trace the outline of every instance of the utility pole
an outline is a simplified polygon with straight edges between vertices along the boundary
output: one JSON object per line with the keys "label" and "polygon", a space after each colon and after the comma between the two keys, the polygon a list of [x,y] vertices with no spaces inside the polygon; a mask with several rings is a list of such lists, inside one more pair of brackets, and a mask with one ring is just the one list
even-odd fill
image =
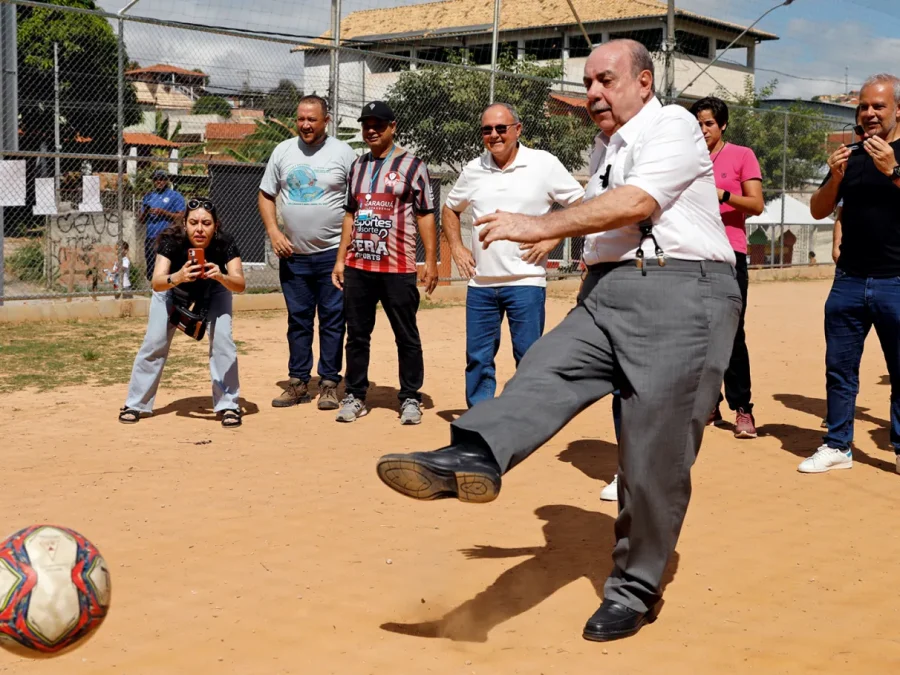
{"label": "utility pole", "polygon": [[668,0],[667,23],[667,32],[665,58],[665,92],[666,103],[674,103],[675,72],[674,62],[675,46],[675,0]]}
{"label": "utility pole", "polygon": [[495,94],[495,80],[497,67],[499,32],[500,13],[501,5],[501,0],[494,0],[494,11],[492,37],[490,82],[489,91],[489,103],[493,105]]}
{"label": "utility pole", "polygon": [[61,170],[59,153],[62,151],[60,132],[60,112],[59,79],[58,48],[58,43],[54,41],[54,151],[57,155],[54,159],[54,165],[55,169],[54,176],[55,178],[54,187],[57,196],[59,194]]}

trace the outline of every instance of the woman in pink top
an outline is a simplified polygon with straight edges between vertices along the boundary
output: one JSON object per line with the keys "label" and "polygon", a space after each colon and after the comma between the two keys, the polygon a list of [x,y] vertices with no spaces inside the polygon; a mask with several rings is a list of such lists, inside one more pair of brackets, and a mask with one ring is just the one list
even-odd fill
{"label": "woman in pink top", "polygon": [[[728,125],[728,108],[724,101],[715,97],[706,97],[695,102],[689,111],[697,117],[707,144],[713,164],[720,205],[720,211],[727,235],[736,255],[737,279],[741,290],[743,305],[729,365],[724,377],[725,399],[736,415],[734,433],[737,438],[755,438],[757,433],[752,412],[750,366],[744,328],[748,286],[747,245],[745,222],[747,215],[759,215],[764,209],[761,172],[758,161],[752,149],[728,142],[723,137]],[[709,420],[712,425],[720,422],[722,418],[718,403]]]}

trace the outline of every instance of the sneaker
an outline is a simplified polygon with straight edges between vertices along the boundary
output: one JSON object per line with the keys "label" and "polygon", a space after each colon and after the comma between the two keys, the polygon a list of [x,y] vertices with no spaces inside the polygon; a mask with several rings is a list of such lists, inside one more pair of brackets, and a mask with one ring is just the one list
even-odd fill
{"label": "sneaker", "polygon": [[757,431],[755,425],[755,419],[751,413],[745,412],[743,408],[738,408],[736,412],[736,416],[734,428],[734,436],[737,438],[750,439],[757,438]]}
{"label": "sneaker", "polygon": [[311,401],[307,383],[303,382],[297,378],[292,377],[285,388],[279,396],[272,401],[272,407],[288,407],[303,403],[307,403]]}
{"label": "sneaker", "polygon": [[364,400],[357,398],[351,394],[347,394],[342,401],[340,409],[336,417],[336,421],[341,422],[352,422],[368,414],[368,410]]}
{"label": "sneaker", "polygon": [[798,467],[798,471],[804,473],[817,473],[826,472],[833,469],[848,469],[852,468],[852,451],[848,449],[845,451],[822,444],[813,455],[802,462]]}
{"label": "sneaker", "polygon": [[826,429],[828,428],[827,418],[823,418],[822,423],[821,421],[820,427]]}
{"label": "sneaker", "polygon": [[416,425],[421,423],[422,415],[421,402],[415,399],[409,398],[401,404],[400,419],[401,425]]}
{"label": "sneaker", "polygon": [[618,501],[618,490],[617,486],[618,476],[616,474],[611,482],[603,488],[600,494],[600,499],[604,501]]}
{"label": "sneaker", "polygon": [[714,410],[710,414],[707,425],[720,426],[723,421],[723,418],[720,411],[719,405],[717,404]]}
{"label": "sneaker", "polygon": [[340,407],[340,403],[337,394],[338,383],[330,380],[320,380],[318,388],[318,410],[335,410]]}

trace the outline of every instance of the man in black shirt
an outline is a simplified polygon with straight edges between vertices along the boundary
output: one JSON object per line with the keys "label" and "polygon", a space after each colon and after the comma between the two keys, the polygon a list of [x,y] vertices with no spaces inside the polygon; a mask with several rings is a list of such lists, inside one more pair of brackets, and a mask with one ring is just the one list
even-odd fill
{"label": "man in black shirt", "polygon": [[858,149],[842,147],[828,158],[829,175],[811,199],[811,214],[816,219],[828,216],[842,199],[842,237],[834,282],[825,306],[827,413],[827,432],[819,449],[799,465],[799,472],[810,473],[852,468],[853,425],[859,368],[867,333],[874,326],[883,350],[891,381],[891,442],[898,457],[896,467],[900,474],[900,120],[900,78],[885,73],[869,78],[861,89],[858,118],[865,130],[866,139]]}

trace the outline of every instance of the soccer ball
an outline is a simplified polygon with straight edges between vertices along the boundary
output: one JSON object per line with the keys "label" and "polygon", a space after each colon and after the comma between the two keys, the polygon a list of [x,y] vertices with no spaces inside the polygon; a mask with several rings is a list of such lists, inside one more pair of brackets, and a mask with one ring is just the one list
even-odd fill
{"label": "soccer ball", "polygon": [[9,647],[22,647],[46,654],[58,653],[84,638],[100,625],[108,610],[111,588],[107,567],[97,548],[80,534],[67,528],[48,525],[35,525],[17,532],[0,543],[0,644]]}

